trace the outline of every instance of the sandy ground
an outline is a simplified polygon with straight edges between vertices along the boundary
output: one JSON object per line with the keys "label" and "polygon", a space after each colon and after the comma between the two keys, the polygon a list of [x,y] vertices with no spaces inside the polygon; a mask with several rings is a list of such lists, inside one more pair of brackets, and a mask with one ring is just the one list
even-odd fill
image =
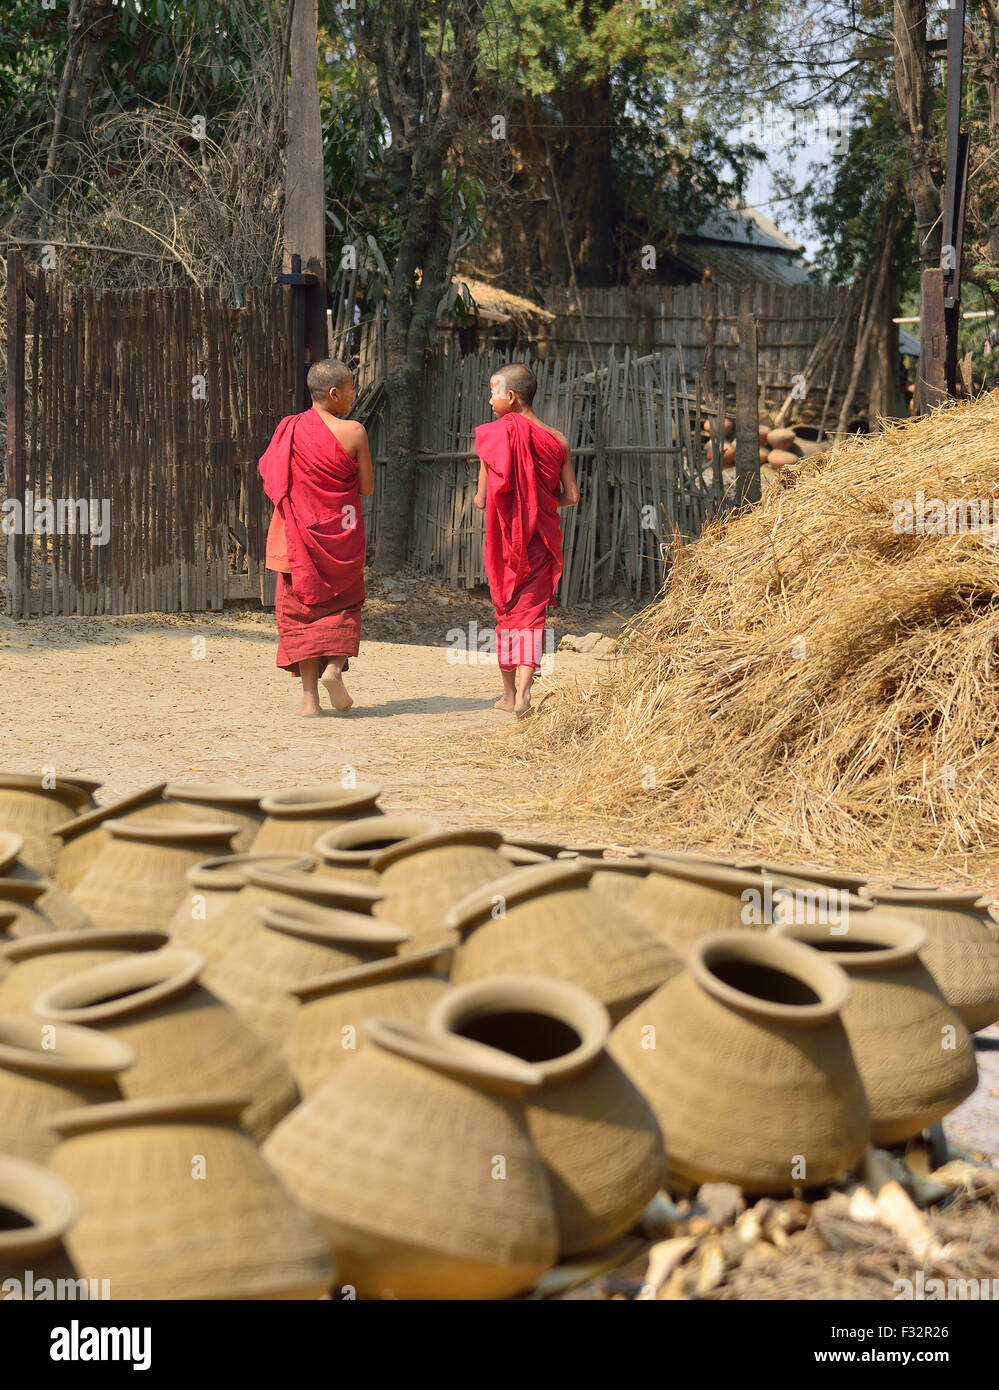
{"label": "sandy ground", "polygon": [[[449,823],[487,823],[468,772],[448,762],[448,746],[467,735],[506,729],[512,717],[492,709],[500,688],[496,666],[454,661],[455,630],[489,622],[490,611],[483,594],[452,594],[420,579],[372,595],[360,656],[346,678],[356,706],[349,714],[304,721],[295,715],[300,684],[275,667],[276,638],[273,615],[252,610],[205,616],[35,620],[18,624],[0,616],[0,765],[10,770],[89,775],[104,781],[97,800],[106,803],[161,778],[183,781],[229,780],[265,790],[341,779],[345,768],[384,787],[382,805],[388,810],[419,810]],[[945,1124],[950,1138],[974,1152],[999,1156],[999,1027],[978,1038],[979,1090]],[[559,614],[556,632],[616,631],[621,622],[609,610]],[[569,811],[561,824],[519,820],[512,802],[512,822],[522,834],[567,839],[579,834]],[[556,676],[593,673],[599,662],[589,654],[561,653],[556,656]]]}

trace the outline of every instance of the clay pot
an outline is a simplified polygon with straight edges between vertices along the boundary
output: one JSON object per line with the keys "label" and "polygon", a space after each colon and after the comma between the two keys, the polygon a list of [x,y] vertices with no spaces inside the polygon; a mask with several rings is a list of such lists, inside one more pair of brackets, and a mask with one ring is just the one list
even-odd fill
{"label": "clay pot", "polygon": [[769,468],[778,470],[782,468],[795,464],[798,460],[799,455],[788,450],[774,448],[770,451],[767,462]]}
{"label": "clay pot", "polygon": [[767,466],[769,462],[770,452],[769,448],[765,448],[761,447],[758,452],[759,456],[759,462],[761,466]]}
{"label": "clay pot", "polygon": [[504,847],[512,847],[533,852],[547,858],[556,858],[566,847],[562,844],[557,842],[526,837],[504,835],[501,851]]}
{"label": "clay pot", "polygon": [[293,991],[300,1003],[284,1041],[283,1051],[303,1095],[309,1095],[356,1056],[364,1045],[363,1020],[371,1015],[421,1023],[446,988],[451,958],[450,949],[431,948],[379,961],[348,967],[311,981]]}
{"label": "clay pot", "polygon": [[761,424],[758,428],[758,441],[761,448],[761,452],[763,451],[762,446],[769,445],[769,439],[770,427]]}
{"label": "clay pot", "polygon": [[948,1004],[918,954],[928,940],[921,927],[891,920],[876,911],[852,919],[846,931],[833,936],[827,926],[779,924],[770,929],[774,934],[806,944],[843,969],[851,980],[852,994],[841,1015],[866,1092],[872,1120],[872,1142],[881,1147],[901,1143],[934,1124],[975,1090],[978,1081],[975,1054],[966,1028]]}
{"label": "clay pot", "polygon": [[316,1217],[329,1238],[343,1282],[365,1297],[487,1299],[507,1297],[527,1288],[556,1261],[558,1249],[556,1219],[546,1171],[526,1129],[521,1096],[542,1084],[542,1072],[520,1060],[461,1039],[437,1037],[412,1024],[368,1019],[368,1045],[351,1066],[342,1068],[277,1128],[262,1150],[290,1190]]}
{"label": "clay pot", "polygon": [[230,783],[220,782],[201,784],[168,783],[164,789],[162,801],[138,811],[136,818],[142,821],[151,818],[237,825],[238,829],[233,841],[234,852],[245,852],[251,847],[264,821],[264,812],[259,808],[264,791],[248,789]]}
{"label": "clay pot", "polygon": [[94,805],[92,793],[101,784],[88,779],[66,778],[52,779],[56,785],[50,788],[43,785],[43,778],[37,775],[3,772],[0,776],[0,831],[10,831],[24,838],[24,847],[20,855],[27,865],[43,876],[52,876],[62,844],[53,834],[54,828],[65,822],[68,816]]}
{"label": "clay pot", "polygon": [[786,450],[795,443],[795,433],[793,429],[787,428],[775,428],[767,431],[766,441],[772,449]]}
{"label": "clay pot", "polygon": [[0,1016],[0,1154],[43,1163],[56,1145],[57,1136],[48,1123],[51,1116],[69,1106],[120,1099],[119,1078],[135,1061],[134,1048],[119,1040],[70,1025],[48,1028],[37,1018]]}
{"label": "clay pot", "polygon": [[586,842],[580,842],[566,846],[559,850],[555,858],[562,860],[594,859],[602,860],[605,856],[607,846]]}
{"label": "clay pot", "polygon": [[804,884],[817,884],[855,894],[861,893],[868,881],[868,875],[833,869],[819,869],[808,866],[788,864],[778,861],[746,859],[741,867],[758,871],[777,882],[795,885]]}
{"label": "clay pot", "polygon": [[318,1299],[328,1290],[336,1277],[326,1242],[312,1220],[282,1186],[236,1119],[248,1099],[245,1094],[218,1093],[202,1097],[177,1096],[107,1105],[63,1113],[57,1123],[62,1140],[50,1163],[54,1173],[71,1184],[79,1199],[80,1217],[65,1237],[69,1251],[83,1275],[108,1280],[112,1299]]}
{"label": "clay pot", "polygon": [[759,873],[693,860],[659,858],[649,855],[651,871],[628,899],[628,913],[652,931],[680,957],[698,937],[721,930],[742,930],[749,926],[767,926],[772,922],[766,911],[768,895],[764,879]]}
{"label": "clay pot", "polygon": [[216,921],[235,904],[237,894],[249,885],[248,871],[258,868],[280,873],[309,874],[316,865],[313,856],[284,852],[238,854],[203,860],[187,871],[186,880],[190,891],[177,908],[169,924],[170,935],[175,943],[202,952],[209,961],[223,948],[214,930]]}
{"label": "clay pot", "polygon": [[247,1127],[259,1140],[298,1102],[298,1091],[283,1059],[198,980],[206,962],[197,952],[169,949],[125,958],[62,979],[35,1000],[34,1013],[46,1022],[83,1024],[131,1046],[137,1061],[122,1080],[122,1093],[129,1099],[155,1098],[170,1095],[201,1096],[216,1090],[239,1088],[253,1097],[243,1117]]}
{"label": "clay pot", "polygon": [[606,859],[595,865],[588,885],[590,890],[609,898],[619,905],[625,904],[644,879],[652,870],[651,862],[640,856]]}
{"label": "clay pot", "polygon": [[[192,923],[180,932],[186,943],[201,951],[203,946],[207,960],[215,961],[239,950],[248,934],[259,929],[258,909],[265,906],[286,909],[302,906],[369,915],[382,898],[381,891],[353,880],[338,881],[326,876],[291,868],[265,867],[264,857],[253,854],[235,869],[244,885],[235,891],[224,890],[226,899],[205,923]],[[282,854],[281,858],[292,862],[291,854]],[[177,929],[176,916],[172,928]]]}
{"label": "clay pot", "polygon": [[0,1014],[32,1016],[33,1001],[56,981],[89,968],[140,952],[161,950],[170,940],[165,932],[133,929],[112,932],[97,930],[73,933],[54,933],[22,939],[0,948]]}
{"label": "clay pot", "polygon": [[729,1181],[749,1192],[785,1193],[822,1184],[849,1170],[862,1156],[870,1136],[870,1114],[840,1013],[850,998],[850,982],[840,968],[801,944],[756,932],[717,932],[695,940],[686,957],[687,967],[615,1029],[608,1050],[648,1098],[665,1138],[670,1171],[678,1185],[690,1188],[703,1182]]}
{"label": "clay pot", "polygon": [[360,783],[348,789],[337,783],[271,794],[261,799],[260,808],[266,817],[252,845],[254,852],[281,850],[312,851],[315,841],[327,831],[348,821],[379,814],[376,804],[383,788],[373,783]]}
{"label": "clay pot", "polygon": [[444,921],[464,939],[456,952],[452,977],[457,984],[492,976],[532,974],[563,980],[590,992],[607,1008],[613,1021],[621,1018],[681,968],[681,962],[663,942],[611,900],[588,889],[593,864],[555,862],[514,872],[463,899]]}
{"label": "clay pot", "polygon": [[411,939],[408,932],[370,916],[291,902],[285,906],[260,906],[254,911],[255,923],[247,924],[238,946],[210,961],[202,975],[203,982],[273,1047],[280,1049],[299,1004],[292,991],[338,970],[395,954],[397,948]]}
{"label": "clay pot", "polygon": [[13,939],[50,931],[69,931],[89,929],[94,925],[81,907],[50,880],[43,877],[25,863],[20,856],[23,845],[22,837],[0,831],[0,911],[15,914],[15,920],[7,924],[7,935]]}
{"label": "clay pot", "polygon": [[532,1064],[543,1076],[542,1084],[524,1095],[524,1110],[529,1133],[548,1170],[559,1227],[561,1255],[573,1255],[609,1243],[635,1223],[665,1178],[665,1159],[660,1129],[645,1099],[604,1050],[611,1029],[608,1012],[589,994],[563,982],[533,977],[509,976],[451,988],[436,1002],[426,1023],[429,1033],[468,1038]]}
{"label": "clay pot", "polygon": [[[0,1298],[21,1301],[47,1300],[100,1295],[100,1285],[81,1294],[76,1271],[62,1243],[65,1235],[78,1219],[79,1207],[74,1191],[64,1180],[42,1167],[20,1159],[0,1155]],[[73,1280],[72,1293],[69,1285],[58,1281]]]}
{"label": "clay pot", "polygon": [[510,844],[505,841],[498,846],[497,852],[513,867],[526,867],[551,862],[552,857],[526,848]]}
{"label": "clay pot", "polygon": [[401,924],[411,931],[416,947],[457,944],[458,936],[445,928],[444,917],[452,907],[474,889],[510,874],[510,864],[498,851],[503,838],[498,831],[466,829],[434,832],[405,841],[378,853],[372,861],[385,897],[375,910],[377,915]]}
{"label": "clay pot", "polygon": [[973,892],[946,892],[934,890],[891,890],[868,887],[863,891],[873,902],[922,926],[929,941],[920,956],[935,979],[948,1003],[959,1014],[969,1031],[974,1032],[999,1021],[999,934],[987,912],[988,900]]}
{"label": "clay pot", "polygon": [[61,843],[55,870],[55,881],[64,892],[71,893],[102,848],[111,840],[105,827],[108,820],[128,818],[150,807],[162,804],[162,794],[166,784],[160,781],[108,806],[98,808],[76,816],[53,829],[53,833]]}
{"label": "clay pot", "polygon": [[372,865],[373,858],[381,851],[418,836],[440,830],[438,823],[427,819],[408,816],[376,816],[357,819],[327,832],[316,841],[314,850],[319,859],[318,872],[339,879],[352,879],[372,885],[378,884],[379,875]]}
{"label": "clay pot", "polygon": [[187,888],[185,873],[202,859],[228,848],[238,828],[235,824],[199,823],[175,819],[154,820],[134,817],[122,822],[112,820],[104,823],[111,841],[102,849],[74,890],[74,899],[91,917],[94,925],[108,929],[138,925],[159,928],[167,927]]}

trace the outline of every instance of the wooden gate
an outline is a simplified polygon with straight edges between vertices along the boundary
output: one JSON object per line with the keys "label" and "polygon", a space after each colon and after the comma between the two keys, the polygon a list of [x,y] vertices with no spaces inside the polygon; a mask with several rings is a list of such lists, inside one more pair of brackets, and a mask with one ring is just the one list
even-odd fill
{"label": "wooden gate", "polygon": [[273,578],[264,568],[265,529],[270,513],[256,465],[279,419],[294,407],[290,291],[287,286],[247,287],[245,307],[235,308],[217,291],[185,288],[74,294],[40,270],[26,279],[20,251],[8,255],[7,430],[6,496],[0,521],[5,539],[7,614],[14,617],[220,610],[226,598],[255,596],[273,602]]}

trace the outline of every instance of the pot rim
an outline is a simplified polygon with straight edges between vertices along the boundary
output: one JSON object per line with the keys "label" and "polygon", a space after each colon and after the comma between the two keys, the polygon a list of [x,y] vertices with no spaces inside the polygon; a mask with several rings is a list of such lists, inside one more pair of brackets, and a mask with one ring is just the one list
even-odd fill
{"label": "pot rim", "polygon": [[166,783],[161,781],[144,788],[109,805],[95,808],[71,819],[54,828],[51,833],[66,842],[89,830],[95,829],[109,819],[116,818],[122,811],[134,811],[145,805],[161,800]]}
{"label": "pot rim", "polygon": [[161,820],[152,817],[145,819],[108,820],[104,827],[115,840],[178,847],[229,843],[241,828],[233,823],[204,822],[165,818]]}
{"label": "pot rim", "polygon": [[517,869],[473,891],[460,900],[443,918],[444,927],[464,932],[479,924],[480,919],[491,914],[496,896],[503,898],[507,907],[530,898],[548,888],[554,891],[587,886],[596,869],[593,863],[572,862],[553,860],[547,863]]}
{"label": "pot rim", "polygon": [[793,865],[778,861],[754,860],[751,866],[767,877],[774,879],[790,879],[806,882],[812,882],[831,887],[844,887],[855,894],[869,882],[870,875],[835,869]]}
{"label": "pot rim", "polygon": [[12,831],[0,831],[0,876],[18,860],[24,848],[24,837]]}
{"label": "pot rim", "polygon": [[463,829],[448,829],[433,831],[400,842],[376,853],[371,860],[371,867],[379,873],[399,860],[427,850],[454,844],[483,847],[498,850],[502,842],[502,834],[497,830],[476,827]]}
{"label": "pot rim", "polygon": [[566,848],[562,843],[529,837],[513,836],[504,834],[502,843],[521,849],[531,850],[540,854],[547,858],[554,858]]}
{"label": "pot rim", "polygon": [[0,958],[15,964],[39,956],[97,947],[134,946],[140,950],[145,944],[149,950],[157,950],[166,946],[171,939],[167,930],[147,928],[130,928],[109,930],[94,928],[78,931],[54,931],[17,939],[0,947]]}
{"label": "pot rim", "polygon": [[693,867],[701,865],[711,868],[730,868],[738,870],[748,869],[751,865],[738,862],[731,856],[718,857],[697,851],[667,850],[653,846],[642,846],[638,852],[652,860],[660,860],[682,865],[687,864]]}
{"label": "pot rim", "polygon": [[30,1072],[82,1078],[93,1077],[110,1080],[134,1064],[137,1054],[131,1045],[113,1036],[69,1023],[61,1024],[56,1033],[56,1047],[42,1048],[38,1041],[42,1030],[51,1020],[13,1015],[1,1015],[0,1020],[0,1065]]}
{"label": "pot rim", "polygon": [[306,983],[288,991],[303,1004],[318,998],[412,974],[429,973],[429,965],[435,959],[447,957],[447,966],[441,969],[443,974],[447,974],[454,948],[450,946],[438,946],[349,967],[317,976]]}
{"label": "pot rim", "polygon": [[[35,1014],[46,1021],[92,1025],[125,1018],[180,996],[195,985],[206,964],[206,957],[195,951],[172,947],[168,949],[126,958],[80,971],[57,982],[36,998],[33,1006]],[[108,994],[127,995],[104,1003],[87,1001],[103,999]]]}
{"label": "pot rim", "polygon": [[165,1120],[236,1120],[253,1099],[249,1092],[235,1091],[206,1092],[200,1095],[178,1094],[118,1101],[65,1110],[48,1117],[47,1123],[66,1139],[83,1133]]}
{"label": "pot rim", "polygon": [[0,792],[5,790],[20,791],[61,802],[72,807],[82,806],[92,799],[92,794],[101,787],[102,783],[89,778],[56,777],[54,787],[48,788],[41,785],[42,779],[36,775],[10,772],[0,772]]}
{"label": "pot rim", "polygon": [[357,911],[370,910],[385,898],[385,893],[380,889],[352,880],[339,881],[334,877],[309,873],[287,873],[253,868],[244,870],[248,885],[312,901],[321,906],[338,907]]}
{"label": "pot rim", "polygon": [[533,850],[517,847],[505,841],[496,849],[498,853],[512,865],[516,867],[529,867],[553,862],[552,857]]}
{"label": "pot rim", "polygon": [[0,900],[9,899],[24,901],[30,905],[35,903],[49,891],[54,886],[51,881],[42,879],[20,878],[9,876],[2,876],[0,880]]}
{"label": "pot rim", "polygon": [[441,828],[437,822],[425,817],[397,815],[362,817],[332,828],[317,838],[313,847],[315,853],[325,861],[367,866],[377,853],[382,851],[353,847],[373,839],[394,839],[400,842]]}
{"label": "pot rim", "polygon": [[555,858],[572,858],[603,859],[607,846],[590,842],[577,842],[561,846]]}
{"label": "pot rim", "polygon": [[876,904],[881,903],[894,906],[924,906],[931,909],[945,910],[966,907],[987,908],[990,900],[976,890],[908,889],[873,889],[865,886],[861,895],[872,900]]}
{"label": "pot rim", "polygon": [[[529,1063],[543,1074],[545,1082],[555,1082],[581,1072],[602,1053],[611,1031],[611,1018],[604,1005],[586,991],[568,982],[540,976],[508,975],[491,977],[453,986],[432,1006],[425,1024],[431,1032],[457,1036],[454,1030],[463,1023],[499,1012],[514,1010],[549,1016],[572,1028],[580,1038],[580,1044],[570,1052],[552,1060]],[[479,1043],[505,1055],[511,1055],[503,1049]]]}
{"label": "pot rim", "polygon": [[594,864],[593,869],[594,874],[608,872],[613,873],[630,874],[637,877],[646,877],[652,870],[651,861],[642,856],[628,858],[620,857],[613,859],[606,859]]}
{"label": "pot rim", "polygon": [[289,872],[309,874],[316,864],[312,855],[293,851],[264,851],[256,853],[249,852],[213,857],[201,860],[186,872],[186,881],[192,888],[222,891],[238,891],[249,883],[245,866],[257,864],[263,867],[266,860],[276,865],[280,861],[286,866],[278,872]]}
{"label": "pot rim", "polygon": [[[807,1026],[835,1019],[850,1000],[851,988],[847,975],[837,964],[823,960],[820,953],[795,941],[765,933],[732,930],[708,934],[694,941],[687,953],[686,964],[698,985],[710,995],[722,1003],[766,1019],[775,1019]],[[800,980],[820,996],[816,1004],[792,1005],[762,999],[725,983],[710,968],[712,959],[723,957],[739,959],[780,971]]]}
{"label": "pot rim", "polygon": [[662,859],[657,861],[654,855],[649,855],[650,869],[650,878],[656,875],[697,883],[704,887],[721,892],[740,892],[747,888],[761,888],[765,877],[757,871],[737,868],[727,865],[716,865],[705,863],[691,863]]}
{"label": "pot rim", "polygon": [[0,1263],[12,1258],[29,1254],[42,1255],[58,1245],[66,1233],[77,1221],[80,1213],[79,1203],[73,1188],[63,1179],[46,1167],[12,1156],[0,1155],[0,1205],[18,1212],[31,1222],[30,1227],[0,1232]]}
{"label": "pot rim", "polygon": [[381,784],[362,782],[350,790],[337,783],[332,783],[268,793],[260,799],[260,808],[266,816],[284,819],[313,819],[324,814],[344,812],[374,805],[383,792]]}
{"label": "pot rim", "polygon": [[318,908],[307,904],[284,907],[262,903],[255,908],[255,914],[267,928],[289,936],[324,944],[337,942],[367,944],[376,947],[394,948],[412,940],[412,934],[401,927],[366,914],[354,913],[347,910]]}
{"label": "pot rim", "polygon": [[253,790],[242,787],[237,784],[222,781],[202,783],[166,783],[163,794],[165,800],[197,804],[231,804],[234,808],[243,808],[247,810],[259,810],[260,799],[267,793],[259,789]]}
{"label": "pot rim", "polygon": [[854,940],[876,944],[879,948],[860,952],[834,950],[837,940],[849,941],[851,929],[849,923],[845,932],[832,936],[829,927],[818,924],[779,923],[768,928],[768,934],[799,942],[815,950],[814,942],[832,943],[833,949],[821,949],[821,958],[834,962],[849,974],[860,973],[867,969],[880,970],[887,966],[904,965],[917,959],[920,951],[928,944],[928,933],[916,923],[908,921],[900,916],[896,922],[881,918],[859,924]]}
{"label": "pot rim", "polygon": [[373,1017],[363,1020],[362,1026],[370,1043],[405,1059],[416,1062],[439,1072],[493,1088],[522,1090],[536,1090],[543,1084],[544,1078],[539,1068],[491,1047],[449,1034],[433,1034],[424,1026],[410,1022]]}

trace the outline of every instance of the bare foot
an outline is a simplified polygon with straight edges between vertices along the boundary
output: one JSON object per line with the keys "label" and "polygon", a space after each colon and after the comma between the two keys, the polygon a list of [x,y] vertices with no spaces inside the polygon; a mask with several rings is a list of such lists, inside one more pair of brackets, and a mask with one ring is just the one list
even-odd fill
{"label": "bare foot", "polygon": [[515,700],[510,696],[506,694],[494,702],[494,708],[508,712],[513,712],[515,709]]}
{"label": "bare foot", "polygon": [[325,687],[329,695],[333,709],[342,712],[349,710],[353,706],[353,701],[346,690],[343,682],[342,674],[333,666],[327,668],[320,679],[320,683]]}
{"label": "bare foot", "polygon": [[513,711],[521,718],[532,710],[530,694],[528,693],[526,697],[518,697],[513,706]]}
{"label": "bare foot", "polygon": [[302,704],[298,712],[301,717],[311,718],[314,717],[320,717],[322,712],[318,698],[318,695],[307,695],[303,693]]}

